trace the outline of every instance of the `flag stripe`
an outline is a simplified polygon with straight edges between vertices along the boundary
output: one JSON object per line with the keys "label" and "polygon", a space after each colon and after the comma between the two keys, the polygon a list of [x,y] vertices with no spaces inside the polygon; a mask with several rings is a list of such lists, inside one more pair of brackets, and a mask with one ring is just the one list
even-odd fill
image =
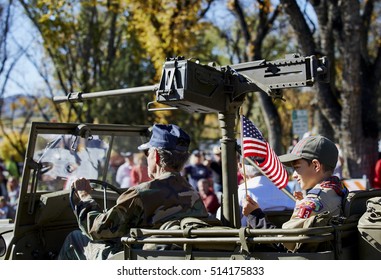
{"label": "flag stripe", "polygon": [[273,156],[269,157],[270,160],[263,163],[259,165],[263,170],[266,170],[266,175],[277,185],[283,181],[285,176],[288,180],[288,175],[286,171],[282,172],[277,171],[281,170],[281,166],[280,162],[276,160],[276,156],[274,152],[270,149],[269,153],[273,153]]}
{"label": "flag stripe", "polygon": [[263,137],[260,131],[256,127],[250,120],[243,116],[241,118],[242,132],[241,136],[242,140],[242,154],[244,158],[249,157],[256,163],[258,168],[280,189],[285,188],[288,182],[288,175],[285,169],[277,156]]}

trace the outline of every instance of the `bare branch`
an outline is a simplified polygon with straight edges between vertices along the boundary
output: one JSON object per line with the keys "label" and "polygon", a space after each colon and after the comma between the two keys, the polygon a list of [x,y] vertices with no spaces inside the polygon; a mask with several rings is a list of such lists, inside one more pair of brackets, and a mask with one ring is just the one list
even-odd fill
{"label": "bare branch", "polygon": [[211,6],[214,1],[215,0],[207,0],[206,2],[206,6],[205,8],[200,10],[200,15],[199,17],[200,19],[204,17],[205,15],[209,10]]}
{"label": "bare branch", "polygon": [[231,2],[230,0],[231,7],[234,12],[236,15],[240,23],[242,30],[243,37],[246,45],[249,45],[251,41],[251,36],[248,25],[246,21],[244,13],[240,3],[238,0],[232,0]]}

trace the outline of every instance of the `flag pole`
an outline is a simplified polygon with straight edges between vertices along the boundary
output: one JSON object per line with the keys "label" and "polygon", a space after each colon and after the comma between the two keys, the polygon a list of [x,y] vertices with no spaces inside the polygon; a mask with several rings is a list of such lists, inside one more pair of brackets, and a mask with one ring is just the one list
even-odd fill
{"label": "flag pole", "polygon": [[[245,190],[245,199],[247,199],[248,191],[247,184],[247,180],[245,164],[244,163],[245,159],[243,155],[243,145],[241,144],[241,163],[243,171],[244,182]],[[242,106],[240,106],[240,126],[241,143],[244,143],[243,142],[243,129],[242,114],[243,116],[242,110]]]}

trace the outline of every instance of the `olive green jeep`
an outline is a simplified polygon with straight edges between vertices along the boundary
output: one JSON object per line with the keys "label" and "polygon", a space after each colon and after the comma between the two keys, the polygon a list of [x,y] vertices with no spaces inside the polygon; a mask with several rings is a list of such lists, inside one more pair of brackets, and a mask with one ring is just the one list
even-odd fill
{"label": "olive green jeep", "polygon": [[[3,259],[12,260],[41,260],[56,259],[65,238],[69,232],[79,228],[72,209],[70,183],[73,178],[84,177],[90,179],[94,189],[94,198],[107,210],[115,204],[117,198],[123,191],[115,181],[115,168],[120,160],[119,154],[126,151],[137,152],[136,147],[147,141],[149,134],[148,126],[105,125],[85,124],[32,123],[24,169],[18,208],[15,221],[1,221],[0,226],[0,252]],[[236,227],[216,219],[201,219],[189,218],[164,224],[160,229],[133,228],[121,241],[124,245],[124,251],[114,256],[112,259],[297,259],[381,259],[381,225],[380,212],[381,190],[365,190],[348,193],[343,205],[343,216],[333,220],[330,225],[305,229],[274,229],[258,230]],[[279,226],[290,218],[291,211],[274,211],[266,213],[272,222]],[[277,252],[271,248],[271,244],[286,242],[299,243],[300,250],[293,252]],[[232,201],[223,197],[223,204]]]}

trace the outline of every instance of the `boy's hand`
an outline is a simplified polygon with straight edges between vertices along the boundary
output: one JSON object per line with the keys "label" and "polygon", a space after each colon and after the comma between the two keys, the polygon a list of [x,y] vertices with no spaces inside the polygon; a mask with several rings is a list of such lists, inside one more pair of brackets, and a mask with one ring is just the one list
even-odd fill
{"label": "boy's hand", "polygon": [[293,194],[293,195],[297,200],[301,200],[305,197],[303,197],[303,193],[299,191],[295,191]]}
{"label": "boy's hand", "polygon": [[247,194],[246,200],[243,200],[242,210],[242,214],[245,216],[248,216],[251,212],[259,208],[260,208],[258,203],[254,200],[248,195]]}

